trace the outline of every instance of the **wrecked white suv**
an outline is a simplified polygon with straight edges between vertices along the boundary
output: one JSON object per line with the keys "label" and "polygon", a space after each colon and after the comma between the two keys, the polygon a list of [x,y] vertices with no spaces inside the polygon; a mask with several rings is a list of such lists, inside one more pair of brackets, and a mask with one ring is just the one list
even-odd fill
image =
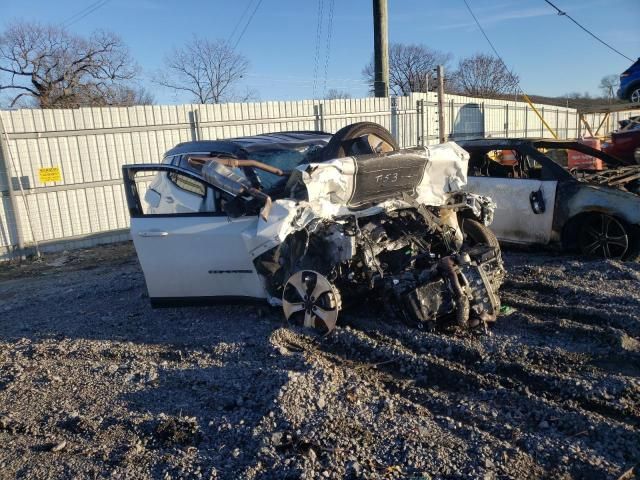
{"label": "wrecked white suv", "polygon": [[321,132],[281,132],[232,139],[181,143],[168,152],[161,164],[137,164],[123,166],[126,194],[131,217],[131,232],[153,306],[222,301],[265,301],[282,307],[288,321],[332,331],[340,310],[356,299],[366,298],[379,303],[382,309],[422,328],[432,328],[440,321],[466,328],[482,328],[495,320],[499,307],[498,290],[504,275],[498,242],[486,225],[491,222],[495,206],[489,198],[465,193],[468,154],[454,143],[400,150],[390,133],[379,125],[365,122],[349,125],[333,135]]}

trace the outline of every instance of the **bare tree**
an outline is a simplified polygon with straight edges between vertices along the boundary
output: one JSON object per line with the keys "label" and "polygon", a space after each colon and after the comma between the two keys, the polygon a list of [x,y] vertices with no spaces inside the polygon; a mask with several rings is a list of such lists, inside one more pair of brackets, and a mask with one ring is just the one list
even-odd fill
{"label": "bare tree", "polygon": [[619,84],[619,75],[607,75],[602,78],[600,82],[599,87],[605,97],[611,101],[615,96],[615,92]]}
{"label": "bare tree", "polygon": [[[186,92],[192,95],[194,101],[198,103],[218,103],[231,100],[244,100],[243,96],[238,96],[234,89],[246,73],[249,66],[248,60],[242,55],[238,53],[226,42],[222,40],[213,41],[194,36],[192,40],[182,47],[174,49],[172,53],[165,57],[165,71],[159,74],[156,83],[174,90]],[[256,94],[249,92],[245,96],[250,97]]]}
{"label": "bare tree", "polygon": [[113,94],[111,98],[105,99],[107,105],[127,106],[144,105],[151,105],[155,103],[154,97],[148,90],[143,87],[137,86],[122,86],[113,90]]}
{"label": "bare tree", "polygon": [[351,94],[345,91],[333,88],[328,90],[326,96],[325,94],[325,99],[329,100],[338,99],[348,99],[352,98]]}
{"label": "bare tree", "polygon": [[485,54],[479,53],[472,56],[460,60],[457,69],[454,73],[450,84],[452,89],[462,94],[489,98],[495,96],[507,94],[516,92],[519,82],[519,77],[508,69],[499,58]]}
{"label": "bare tree", "polygon": [[[396,95],[407,95],[413,92],[427,92],[430,86],[435,84],[435,74],[434,69],[439,65],[447,65],[451,58],[451,54],[432,49],[424,45],[408,45],[396,43],[390,45],[389,52],[389,90]],[[373,59],[363,69],[362,74],[371,86],[373,92],[374,74],[374,63]]]}
{"label": "bare tree", "polygon": [[127,48],[116,35],[106,32],[94,32],[88,39],[74,35],[57,26],[34,23],[17,22],[9,25],[0,36],[0,89],[10,93],[10,106],[25,100],[27,105],[36,105],[42,108],[67,108],[85,105],[104,105],[116,98],[116,92],[137,74],[137,67],[129,55]]}

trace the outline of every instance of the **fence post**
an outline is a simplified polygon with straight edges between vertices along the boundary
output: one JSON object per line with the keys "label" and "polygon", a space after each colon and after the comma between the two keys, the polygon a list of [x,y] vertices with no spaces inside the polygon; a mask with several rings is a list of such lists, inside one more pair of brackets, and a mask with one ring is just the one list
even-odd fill
{"label": "fence post", "polygon": [[505,137],[508,138],[509,136],[509,103],[505,104],[505,123],[504,121]]}
{"label": "fence post", "polygon": [[404,147],[404,142],[399,141],[398,120],[398,114],[397,97],[393,95],[390,99],[390,111],[391,117],[390,121],[391,127],[391,133],[392,135],[400,145]]}
{"label": "fence post", "polygon": [[416,144],[418,146],[424,146],[424,100],[417,100],[416,105],[416,133],[417,131]]}
{"label": "fence post", "polygon": [[[24,252],[25,245],[24,240],[24,235],[18,212],[15,190],[13,186],[13,176],[9,155],[9,146],[6,142],[7,136],[0,111],[0,159],[3,161],[0,164],[0,169],[4,163],[4,169],[6,173],[9,196],[11,208],[13,212],[13,216],[16,229],[19,252],[21,256]],[[10,228],[8,228],[9,237],[10,239],[11,233]],[[22,180],[18,177],[16,177],[19,183]],[[24,196],[22,201],[26,202],[27,200]]]}
{"label": "fence post", "polygon": [[198,109],[189,111],[188,115],[191,131],[192,141],[196,141],[200,140],[199,122],[198,113]]}
{"label": "fence post", "polygon": [[426,131],[423,137],[424,141],[423,142],[423,146],[429,144],[430,140],[430,120],[429,103],[427,99],[426,106],[425,108],[423,104],[424,115],[423,118],[425,120],[426,126],[425,131],[426,129]]}
{"label": "fence post", "polygon": [[454,111],[455,107],[454,103],[454,99],[450,100],[449,130],[448,139],[455,139],[454,126]]}
{"label": "fence post", "polygon": [[316,105],[314,105],[314,112],[315,120],[314,118],[315,130],[318,131],[324,131],[323,105],[324,104],[320,103]]}

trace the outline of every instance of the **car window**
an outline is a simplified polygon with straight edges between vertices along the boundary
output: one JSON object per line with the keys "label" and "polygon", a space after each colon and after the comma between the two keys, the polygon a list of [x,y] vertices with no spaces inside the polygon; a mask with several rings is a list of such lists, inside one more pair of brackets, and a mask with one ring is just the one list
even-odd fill
{"label": "car window", "polygon": [[468,174],[471,176],[483,176],[497,178],[535,178],[540,179],[544,177],[543,167],[535,157],[528,152],[516,148],[514,149],[474,150],[470,152],[469,170]]}
{"label": "car window", "polygon": [[205,213],[210,214],[220,213],[221,193],[202,180],[174,170],[156,171],[151,169],[138,172],[134,175],[135,193],[139,200],[140,214],[147,215],[172,215]]}
{"label": "car window", "polygon": [[168,173],[167,177],[174,185],[183,190],[190,193],[204,197],[206,193],[206,188],[203,183],[179,173],[174,171]]}
{"label": "car window", "polygon": [[[319,150],[319,146],[311,146],[296,150],[274,150],[254,151],[249,154],[250,158],[278,168],[284,171],[289,171],[294,169],[300,165],[312,161],[315,153]],[[275,185],[282,177],[258,169],[254,169],[264,189],[269,189]]]}
{"label": "car window", "polygon": [[517,156],[514,150],[477,150],[471,152],[469,164],[469,175],[474,176],[482,176],[504,178],[518,177],[519,166]]}

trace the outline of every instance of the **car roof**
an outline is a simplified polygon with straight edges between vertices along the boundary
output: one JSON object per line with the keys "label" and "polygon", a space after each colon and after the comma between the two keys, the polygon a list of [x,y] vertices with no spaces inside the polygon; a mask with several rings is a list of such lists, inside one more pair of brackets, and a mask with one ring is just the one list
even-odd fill
{"label": "car roof", "polygon": [[624,165],[622,161],[612,156],[601,150],[597,150],[574,139],[525,138],[488,138],[482,139],[462,140],[457,143],[462,147],[466,149],[502,149],[517,148],[518,146],[527,145],[533,148],[558,148],[573,149],[589,155],[594,155],[603,160],[611,167]]}
{"label": "car roof", "polygon": [[177,145],[165,153],[166,157],[191,153],[200,153],[221,152],[235,155],[243,151],[248,153],[263,150],[292,150],[314,145],[324,146],[328,143],[332,135],[321,131],[295,131],[293,132],[278,132],[218,140],[207,140],[184,142]]}

